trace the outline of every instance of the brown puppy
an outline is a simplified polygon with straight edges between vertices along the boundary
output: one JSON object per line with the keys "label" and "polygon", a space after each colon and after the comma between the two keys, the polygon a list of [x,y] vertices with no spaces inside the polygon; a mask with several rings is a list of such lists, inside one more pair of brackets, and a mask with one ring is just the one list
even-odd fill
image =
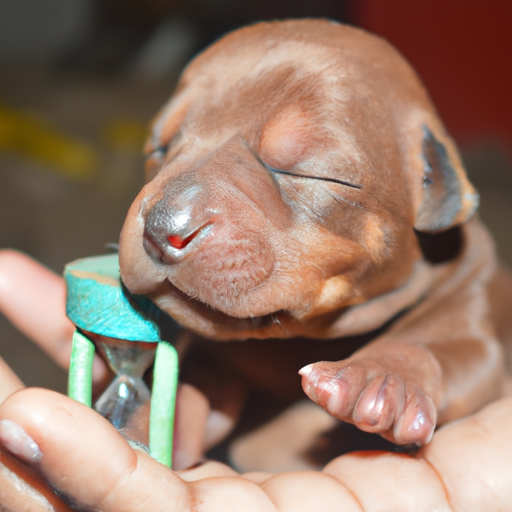
{"label": "brown puppy", "polygon": [[[334,416],[398,443],[428,443],[436,423],[468,414],[502,392],[503,357],[490,320],[486,287],[496,269],[492,244],[484,228],[472,217],[479,198],[467,179],[454,144],[445,131],[423,87],[413,70],[388,43],[363,31],[327,21],[307,20],[258,24],[229,34],[196,58],[186,69],[173,97],[158,117],[148,144],[147,183],[130,209],[121,237],[120,258],[122,277],[130,292],[147,295],[185,327],[198,334],[197,349],[220,374],[236,374],[236,382],[274,392],[290,402],[299,398],[297,372],[303,364],[319,362],[302,370],[302,385],[307,395]],[[214,344],[206,340],[246,342]]]}

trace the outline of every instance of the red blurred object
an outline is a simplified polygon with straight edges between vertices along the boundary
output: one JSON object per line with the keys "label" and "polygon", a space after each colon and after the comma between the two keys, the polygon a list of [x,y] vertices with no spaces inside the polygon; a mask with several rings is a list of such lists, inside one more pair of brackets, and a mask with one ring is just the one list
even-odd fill
{"label": "red blurred object", "polygon": [[421,2],[408,0],[354,0],[352,18],[354,23],[385,38],[397,47],[418,71],[431,95],[448,129],[458,142],[465,144],[489,139],[501,141],[512,149],[512,2],[504,0],[430,0]]}

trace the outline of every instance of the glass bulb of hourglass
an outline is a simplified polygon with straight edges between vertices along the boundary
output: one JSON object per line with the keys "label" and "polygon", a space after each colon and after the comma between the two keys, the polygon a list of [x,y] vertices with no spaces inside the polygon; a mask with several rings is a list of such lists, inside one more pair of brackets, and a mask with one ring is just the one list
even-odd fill
{"label": "glass bulb of hourglass", "polygon": [[95,410],[111,422],[120,432],[124,437],[146,447],[148,446],[150,391],[143,379],[144,374],[154,360],[157,343],[133,342],[95,336],[96,345],[113,371],[116,373],[116,377],[96,402],[94,406]]}

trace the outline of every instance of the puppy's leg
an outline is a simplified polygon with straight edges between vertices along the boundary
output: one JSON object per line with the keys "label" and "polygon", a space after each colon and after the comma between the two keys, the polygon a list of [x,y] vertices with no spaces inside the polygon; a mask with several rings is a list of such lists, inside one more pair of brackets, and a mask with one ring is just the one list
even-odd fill
{"label": "puppy's leg", "polygon": [[471,413],[502,393],[504,372],[503,352],[489,320],[487,300],[482,288],[472,284],[458,288],[454,293],[431,298],[399,320],[387,333],[356,352],[348,359],[337,362],[322,362],[311,365],[302,370],[302,385],[307,395],[337,418],[354,424],[365,431],[378,433],[390,441],[401,444],[426,444],[430,439],[436,424],[455,419]]}
{"label": "puppy's leg", "polygon": [[309,397],[323,407],[335,417],[354,424],[362,430],[380,434],[387,439],[398,444],[416,443],[420,445],[429,442],[436,425],[438,407],[440,402],[442,373],[439,364],[432,355],[422,348],[401,343],[380,343],[365,353],[359,352],[347,360],[336,362],[320,362],[309,366],[302,370],[304,390]]}

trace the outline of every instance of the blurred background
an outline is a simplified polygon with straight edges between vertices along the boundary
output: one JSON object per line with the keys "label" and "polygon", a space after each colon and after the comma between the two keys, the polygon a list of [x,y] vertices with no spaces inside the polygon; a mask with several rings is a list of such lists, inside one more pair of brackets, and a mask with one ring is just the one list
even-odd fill
{"label": "blurred background", "polygon": [[[60,274],[67,261],[104,252],[106,243],[117,242],[124,215],[143,182],[141,150],[148,122],[170,95],[183,66],[196,53],[226,32],[254,21],[296,17],[325,17],[360,26],[387,38],[410,60],[425,82],[448,129],[458,143],[471,178],[482,196],[480,215],[493,232],[502,261],[512,267],[512,240],[509,227],[512,211],[512,2],[501,0],[434,0],[419,2],[407,0],[266,0],[253,2],[234,0],[0,0],[0,246],[23,250]],[[27,384],[65,390],[66,375],[0,316],[0,353]]]}

